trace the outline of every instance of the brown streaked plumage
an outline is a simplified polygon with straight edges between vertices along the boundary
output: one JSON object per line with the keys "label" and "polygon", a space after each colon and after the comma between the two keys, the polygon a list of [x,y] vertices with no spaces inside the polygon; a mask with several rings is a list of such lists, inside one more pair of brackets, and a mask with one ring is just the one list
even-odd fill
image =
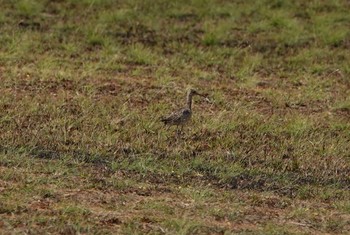
{"label": "brown streaked plumage", "polygon": [[166,117],[161,119],[162,122],[166,125],[172,126],[173,125],[179,126],[183,127],[191,118],[192,114],[192,97],[195,95],[197,95],[205,97],[206,95],[201,94],[197,92],[197,91],[193,89],[189,89],[187,94],[187,98],[186,107],[179,110],[173,113]]}

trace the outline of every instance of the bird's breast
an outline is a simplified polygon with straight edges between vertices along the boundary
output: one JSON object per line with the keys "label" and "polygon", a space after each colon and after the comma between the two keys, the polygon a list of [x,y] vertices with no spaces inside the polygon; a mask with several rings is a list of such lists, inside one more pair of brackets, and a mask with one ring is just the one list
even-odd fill
{"label": "bird's breast", "polygon": [[184,110],[182,116],[183,121],[188,121],[191,117],[192,114],[190,110]]}

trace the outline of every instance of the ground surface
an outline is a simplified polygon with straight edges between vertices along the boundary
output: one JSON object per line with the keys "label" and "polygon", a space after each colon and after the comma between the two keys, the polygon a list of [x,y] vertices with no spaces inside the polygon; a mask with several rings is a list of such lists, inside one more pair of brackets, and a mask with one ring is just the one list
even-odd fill
{"label": "ground surface", "polygon": [[[75,0],[35,1],[0,1],[0,205],[0,233],[52,233],[73,234],[77,233],[168,234],[346,234],[350,229],[350,26],[350,1],[278,1],[200,1]],[[185,92],[189,86],[210,95],[211,102],[195,98],[193,121],[182,136],[175,136],[174,129],[165,130],[159,121],[160,117],[183,105]]]}

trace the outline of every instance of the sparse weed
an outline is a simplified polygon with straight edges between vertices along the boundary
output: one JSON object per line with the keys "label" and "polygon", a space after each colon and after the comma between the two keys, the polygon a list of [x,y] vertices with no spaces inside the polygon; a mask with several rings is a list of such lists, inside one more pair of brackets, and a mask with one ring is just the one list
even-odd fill
{"label": "sparse weed", "polygon": [[[349,96],[349,5],[346,0],[332,1],[200,1],[82,0],[52,1],[36,0],[0,1],[0,80],[0,233],[87,233],[164,234],[222,233],[285,234],[298,233],[304,229],[311,233],[341,233],[350,229],[344,218],[348,217],[350,153]],[[167,130],[159,122],[160,117],[183,104],[187,86],[209,94],[209,102],[199,98],[194,100],[193,119],[182,135],[177,135],[174,127]],[[288,199],[291,203],[280,208],[274,199],[265,199],[266,193],[281,201]]]}

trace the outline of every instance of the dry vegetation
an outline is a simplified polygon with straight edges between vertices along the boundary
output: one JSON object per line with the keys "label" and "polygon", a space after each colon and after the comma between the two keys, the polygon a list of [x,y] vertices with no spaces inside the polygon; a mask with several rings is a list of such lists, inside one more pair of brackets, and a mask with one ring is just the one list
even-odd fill
{"label": "dry vegetation", "polygon": [[[190,1],[94,0],[20,0],[12,1],[0,0],[0,165],[0,233],[57,233],[188,234],[341,234],[350,231],[350,5],[347,0],[280,1],[256,1],[194,0]],[[181,137],[176,137],[173,131],[165,130],[158,119],[183,103],[185,89],[190,86],[210,95],[212,103],[196,98],[194,105],[194,120]]]}

